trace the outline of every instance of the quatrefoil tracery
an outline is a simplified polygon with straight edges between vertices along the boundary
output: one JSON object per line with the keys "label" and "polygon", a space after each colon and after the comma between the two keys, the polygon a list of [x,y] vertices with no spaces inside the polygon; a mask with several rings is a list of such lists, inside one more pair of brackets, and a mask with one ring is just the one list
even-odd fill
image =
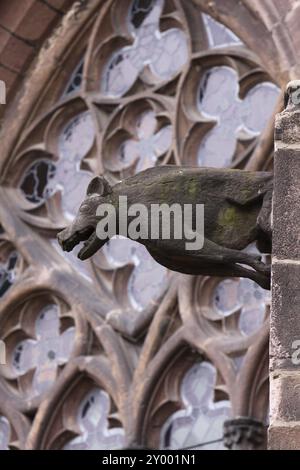
{"label": "quatrefoil tracery", "polygon": [[70,327],[60,334],[60,330],[59,309],[57,305],[49,305],[41,310],[37,318],[35,324],[35,339],[24,339],[21,343],[17,344],[13,352],[13,367],[18,376],[22,376],[32,370],[35,370],[32,381],[32,390],[34,394],[40,395],[48,391],[55,381],[57,377],[57,371],[58,367],[64,365],[70,357],[74,345],[75,327]]}
{"label": "quatrefoil tracery", "polygon": [[130,89],[146,66],[148,66],[153,74],[156,80],[160,81],[169,80],[180,71],[188,59],[188,46],[187,39],[183,31],[178,28],[170,28],[166,31],[160,33],[159,26],[159,22],[164,4],[164,0],[154,0],[151,5],[145,12],[146,14],[141,24],[135,26],[131,20],[129,27],[134,38],[133,44],[124,48],[113,55],[106,67],[102,81],[102,89],[105,94],[114,97],[119,97],[123,95]]}
{"label": "quatrefoil tracery", "polygon": [[200,166],[211,166],[222,167],[230,166],[235,152],[238,139],[250,140],[259,135],[264,129],[271,113],[275,106],[279,93],[278,88],[270,83],[264,82],[252,87],[243,100],[239,98],[239,86],[237,73],[232,69],[225,66],[214,67],[205,74],[200,83],[198,104],[200,112],[208,119],[213,119],[216,123],[212,130],[204,137],[199,148],[198,155],[198,162]]}
{"label": "quatrefoil tracery", "polygon": [[111,405],[109,396],[105,391],[95,388],[86,395],[82,401],[78,410],[77,419],[81,433],[78,437],[75,438],[64,446],[64,450],[107,450],[122,449],[125,444],[125,437],[123,428],[109,428],[108,417]]}

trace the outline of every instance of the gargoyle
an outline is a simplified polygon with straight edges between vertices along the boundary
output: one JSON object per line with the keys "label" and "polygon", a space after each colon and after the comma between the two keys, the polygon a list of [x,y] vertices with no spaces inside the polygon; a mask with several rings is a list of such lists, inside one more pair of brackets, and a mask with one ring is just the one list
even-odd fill
{"label": "gargoyle", "polygon": [[[270,266],[262,262],[261,256],[244,250],[255,241],[258,248],[263,253],[271,253],[271,218],[273,175],[269,172],[250,172],[241,170],[163,166],[149,169],[122,181],[112,187],[104,177],[95,177],[89,185],[86,196],[73,223],[57,235],[63,250],[70,251],[82,241],[86,242],[78,255],[81,260],[90,259],[110,238],[100,239],[95,232],[100,218],[96,213],[100,204],[112,204],[118,214],[119,208],[119,196],[126,196],[128,206],[138,203],[150,208],[152,204],[166,204],[170,206],[176,203],[182,205],[189,204],[194,206],[198,204],[204,205],[204,244],[200,250],[186,250],[187,239],[162,239],[140,239],[136,240],[144,245],[152,257],[160,264],[174,271],[187,274],[227,277],[244,277],[252,279],[265,289],[270,289]],[[117,226],[115,235],[119,235],[119,226]]]}

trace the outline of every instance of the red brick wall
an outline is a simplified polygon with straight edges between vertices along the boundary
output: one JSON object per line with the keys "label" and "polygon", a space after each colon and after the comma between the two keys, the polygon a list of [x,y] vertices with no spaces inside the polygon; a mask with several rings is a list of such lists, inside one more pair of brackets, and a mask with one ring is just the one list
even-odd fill
{"label": "red brick wall", "polygon": [[0,3],[0,78],[6,82],[8,99],[20,83],[26,74],[26,71],[40,48],[53,29],[60,21],[66,11],[74,2],[74,0],[2,0]]}

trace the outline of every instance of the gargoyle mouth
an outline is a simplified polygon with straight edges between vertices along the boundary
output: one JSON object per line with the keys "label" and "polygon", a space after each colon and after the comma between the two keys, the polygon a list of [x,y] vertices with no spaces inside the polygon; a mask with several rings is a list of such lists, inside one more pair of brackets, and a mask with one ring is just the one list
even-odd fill
{"label": "gargoyle mouth", "polygon": [[100,240],[97,236],[95,229],[92,225],[82,230],[77,231],[69,237],[64,239],[63,236],[63,232],[58,235],[58,239],[61,246],[64,251],[71,252],[74,248],[76,246],[82,242],[84,242],[84,245],[79,252],[77,256],[81,260],[85,260],[89,258],[94,254],[104,245],[105,241]]}
{"label": "gargoyle mouth", "polygon": [[88,227],[83,229],[75,232],[72,235],[67,238],[63,238],[63,235],[64,231],[59,234],[58,237],[59,242],[61,246],[64,251],[71,252],[74,248],[76,246],[82,241],[88,240],[90,236],[94,233],[94,228],[91,226]]}

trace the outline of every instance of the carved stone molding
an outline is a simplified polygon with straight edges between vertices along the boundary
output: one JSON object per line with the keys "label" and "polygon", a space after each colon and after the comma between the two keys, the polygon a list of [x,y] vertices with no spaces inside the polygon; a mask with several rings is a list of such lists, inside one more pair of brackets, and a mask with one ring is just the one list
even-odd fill
{"label": "carved stone molding", "polygon": [[224,444],[228,449],[233,450],[253,450],[261,448],[266,438],[266,426],[261,422],[254,419],[245,417],[246,418],[241,417],[231,420],[225,421],[224,426]]}

